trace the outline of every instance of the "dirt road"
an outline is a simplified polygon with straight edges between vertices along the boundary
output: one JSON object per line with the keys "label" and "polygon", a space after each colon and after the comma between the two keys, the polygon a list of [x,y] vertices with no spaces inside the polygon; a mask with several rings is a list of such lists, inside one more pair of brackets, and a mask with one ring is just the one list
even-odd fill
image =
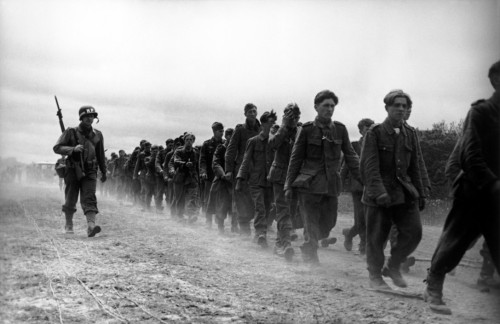
{"label": "dirt road", "polygon": [[[365,260],[353,253],[345,251],[342,245],[341,229],[352,224],[352,214],[341,214],[333,233],[341,242],[319,251],[320,267],[310,267],[302,262],[298,247],[300,241],[294,243],[296,258],[291,264],[273,255],[272,249],[262,250],[250,241],[233,235],[219,236],[216,230],[207,230],[201,220],[190,226],[173,222],[168,214],[141,213],[140,209],[99,196],[100,213],[97,219],[104,231],[93,239],[87,238],[85,220],[80,210],[75,215],[75,235],[63,234],[64,221],[60,208],[64,198],[57,188],[2,185],[0,192],[0,238],[1,242],[0,271],[0,317],[2,323],[171,323],[175,322],[196,323],[500,323],[500,291],[480,292],[475,284],[479,272],[480,258],[477,247],[469,251],[454,277],[448,277],[445,286],[445,300],[454,312],[451,316],[433,314],[422,300],[387,295],[369,291]],[[415,255],[419,259],[429,259],[436,244],[441,228],[425,227],[423,240]],[[423,279],[429,263],[420,260],[406,277],[409,283],[408,291],[419,293],[424,289]]]}

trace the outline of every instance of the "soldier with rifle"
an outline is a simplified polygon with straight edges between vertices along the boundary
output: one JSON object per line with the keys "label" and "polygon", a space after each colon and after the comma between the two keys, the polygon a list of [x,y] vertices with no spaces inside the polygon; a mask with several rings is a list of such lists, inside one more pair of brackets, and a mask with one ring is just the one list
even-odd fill
{"label": "soldier with rifle", "polygon": [[103,137],[102,133],[92,127],[95,118],[99,115],[92,106],[84,106],[79,109],[79,114],[80,124],[76,127],[69,128],[64,130],[61,111],[58,104],[58,115],[60,119],[60,125],[63,132],[59,138],[53,149],[56,154],[67,155],[65,181],[66,186],[65,191],[65,203],[62,208],[65,215],[66,221],[65,230],[67,234],[73,234],[73,216],[76,211],[76,204],[80,193],[80,203],[87,220],[88,227],[87,231],[88,237],[93,237],[102,230],[96,223],[96,215],[98,212],[96,195],[97,173],[99,167],[102,174],[101,182],[106,182],[106,169]]}

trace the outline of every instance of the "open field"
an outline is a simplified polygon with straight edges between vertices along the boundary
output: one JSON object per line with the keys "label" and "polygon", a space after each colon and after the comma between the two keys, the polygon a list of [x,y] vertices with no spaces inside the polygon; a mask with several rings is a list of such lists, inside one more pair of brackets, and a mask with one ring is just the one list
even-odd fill
{"label": "open field", "polygon": [[[94,238],[87,238],[85,219],[80,210],[75,215],[75,235],[63,235],[64,218],[60,209],[64,197],[56,186],[23,186],[16,184],[3,185],[0,190],[0,322],[5,323],[222,323],[226,322],[245,323],[500,323],[500,291],[480,292],[475,285],[480,265],[479,244],[468,252],[454,277],[448,277],[444,288],[445,300],[454,312],[451,316],[433,314],[422,300],[398,297],[369,291],[365,259],[343,248],[341,230],[352,224],[352,214],[343,209],[333,233],[341,242],[319,251],[320,267],[310,267],[302,262],[298,246],[302,241],[294,242],[297,257],[290,264],[274,256],[271,249],[263,250],[250,241],[231,234],[219,236],[216,230],[207,230],[201,220],[190,226],[173,221],[168,214],[143,213],[129,204],[122,205],[110,198],[98,197],[100,210],[98,222],[104,230]],[[406,277],[409,284],[408,291],[419,293],[424,289],[425,272],[440,232],[440,227],[425,226],[423,239],[415,255],[418,261]]]}

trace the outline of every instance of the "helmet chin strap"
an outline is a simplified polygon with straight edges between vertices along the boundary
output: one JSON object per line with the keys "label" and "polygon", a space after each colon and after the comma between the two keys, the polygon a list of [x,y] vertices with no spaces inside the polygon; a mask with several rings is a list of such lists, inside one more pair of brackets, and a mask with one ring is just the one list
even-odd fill
{"label": "helmet chin strap", "polygon": [[100,123],[99,122],[99,119],[100,118],[96,117],[97,121],[96,124]]}

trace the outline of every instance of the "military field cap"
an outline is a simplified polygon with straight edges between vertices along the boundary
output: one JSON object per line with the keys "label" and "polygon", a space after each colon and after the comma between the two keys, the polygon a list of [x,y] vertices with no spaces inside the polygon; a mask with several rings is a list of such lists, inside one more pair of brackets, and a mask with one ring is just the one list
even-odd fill
{"label": "military field cap", "polygon": [[225,131],[225,135],[232,135],[234,133],[234,129],[232,128],[227,128]]}
{"label": "military field cap", "polygon": [[408,107],[412,107],[412,101],[409,95],[402,90],[400,89],[393,89],[395,90],[391,90],[384,98],[384,102],[387,106],[391,106],[394,102],[397,97],[402,97],[407,99]]}
{"label": "military field cap", "polygon": [[223,130],[224,128],[223,124],[219,122],[214,122],[211,127],[212,127],[212,130],[215,131],[219,130]]}
{"label": "military field cap", "polygon": [[158,150],[159,149],[158,145],[152,145],[152,148],[150,149],[154,150]]}
{"label": "military field cap", "polygon": [[149,146],[150,148],[152,144],[150,142],[146,141],[144,142],[144,146]]}
{"label": "military field cap", "polygon": [[82,106],[79,110],[79,119],[81,120],[83,116],[90,115],[94,115],[95,119],[98,115],[98,114],[92,106]]}

